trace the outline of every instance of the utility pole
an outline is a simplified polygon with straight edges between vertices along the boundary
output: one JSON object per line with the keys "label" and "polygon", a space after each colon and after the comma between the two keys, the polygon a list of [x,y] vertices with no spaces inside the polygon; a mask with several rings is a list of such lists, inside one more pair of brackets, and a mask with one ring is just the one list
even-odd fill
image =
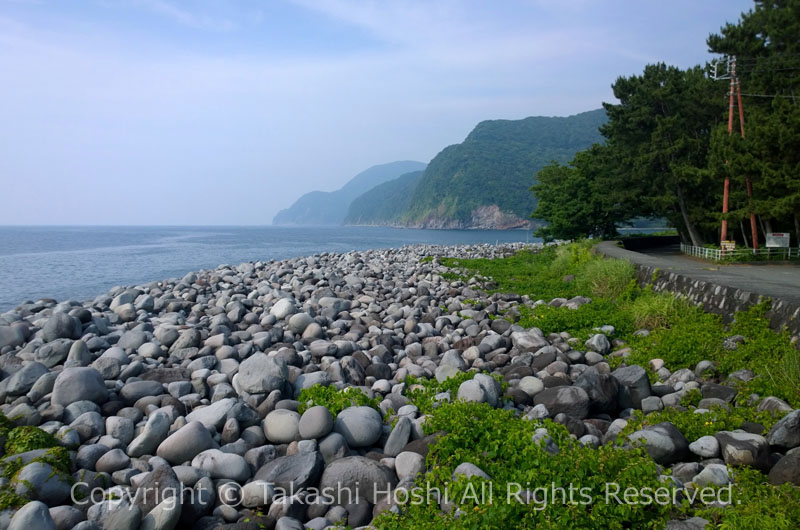
{"label": "utility pole", "polygon": [[[719,75],[717,71],[718,62],[713,65],[714,70],[712,75],[715,80],[726,79],[730,79],[729,100],[728,133],[731,135],[733,131],[734,107],[738,106],[741,138],[745,138],[744,119],[742,97],[739,80],[736,74],[736,56],[729,56],[727,62],[727,74]],[[723,199],[723,214],[727,214],[729,209],[730,177],[726,175],[724,180]],[[758,242],[757,229],[755,214],[751,208],[750,215],[751,233],[753,241],[753,249],[758,250],[759,246]],[[721,230],[721,242],[727,241],[728,224],[727,219],[723,219]],[[746,186],[748,199],[752,200],[752,184],[749,174],[746,177]],[[736,94],[736,105],[734,98]]]}

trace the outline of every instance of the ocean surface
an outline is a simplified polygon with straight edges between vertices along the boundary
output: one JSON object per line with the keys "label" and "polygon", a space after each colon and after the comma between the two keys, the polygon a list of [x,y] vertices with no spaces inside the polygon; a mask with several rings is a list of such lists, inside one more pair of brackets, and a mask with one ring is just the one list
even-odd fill
{"label": "ocean surface", "polygon": [[0,312],[10,310],[24,301],[51,298],[58,300],[89,300],[117,285],[132,285],[182,276],[190,271],[213,268],[221,264],[235,265],[244,262],[305,256],[327,251],[331,252],[398,247],[411,244],[459,244],[540,241],[524,230],[501,231],[491,230],[422,230],[373,227],[49,227],[0,227]]}

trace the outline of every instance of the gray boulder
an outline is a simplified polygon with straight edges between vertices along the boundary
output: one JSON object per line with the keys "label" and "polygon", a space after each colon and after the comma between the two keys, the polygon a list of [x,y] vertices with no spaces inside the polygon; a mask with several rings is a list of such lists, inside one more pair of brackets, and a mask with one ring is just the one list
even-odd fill
{"label": "gray boulder", "polygon": [[721,431],[713,435],[719,443],[722,456],[726,464],[733,467],[746,465],[760,470],[765,471],[769,469],[769,446],[767,440],[763,437],[759,435],[743,432],[735,432]]}
{"label": "gray boulder", "polygon": [[73,367],[62,370],[56,378],[51,400],[54,405],[66,406],[73,402],[86,400],[101,404],[108,400],[108,391],[100,374],[97,370],[87,367]]}
{"label": "gray boulder", "polygon": [[534,396],[534,405],[542,405],[554,416],[560,413],[564,413],[576,419],[583,419],[587,417],[590,409],[590,402],[588,394],[582,388],[575,386],[561,386],[546,389]]}
{"label": "gray boulder", "polygon": [[688,442],[685,437],[672,423],[667,422],[663,422],[658,424],[632,433],[629,438],[630,442],[642,441],[649,455],[658,463],[662,465],[668,465],[685,460],[689,454]]}
{"label": "gray boulder", "polygon": [[288,377],[288,370],[284,360],[277,357],[268,357],[265,353],[258,352],[247,358],[240,364],[238,374],[236,378],[236,384],[243,391],[250,394],[261,394],[283,389]]}
{"label": "gray boulder", "polygon": [[300,418],[298,426],[299,434],[302,439],[316,439],[324,437],[333,430],[334,420],[332,414],[325,406],[315,406],[307,409]]}
{"label": "gray boulder", "polygon": [[611,346],[608,340],[604,334],[600,333],[594,335],[589,339],[585,342],[585,346],[590,350],[595,352],[601,355],[606,355],[611,351]]}
{"label": "gray boulder", "polygon": [[318,451],[281,457],[269,462],[257,471],[254,477],[255,481],[265,481],[286,491],[297,491],[315,485],[320,477],[324,467],[324,460]]}
{"label": "gray boulder", "polygon": [[371,446],[379,440],[382,432],[382,419],[379,413],[375,409],[365,406],[348,407],[338,414],[334,424],[334,431],[342,435],[345,439],[350,447],[354,448]]}
{"label": "gray boulder", "polygon": [[214,447],[214,442],[208,430],[202,423],[194,421],[188,423],[167,437],[157,448],[156,455],[175,465],[190,461],[201,452]]}
{"label": "gray boulder", "polygon": [[82,326],[80,320],[65,313],[60,312],[52,315],[47,321],[42,329],[42,339],[46,342],[50,342],[60,338],[73,339],[79,339],[82,333]]}
{"label": "gray boulder", "polygon": [[11,519],[8,530],[56,530],[55,524],[50,515],[47,504],[37,501],[33,501],[26,504],[18,510]]}
{"label": "gray boulder", "polygon": [[344,505],[354,502],[347,499],[364,498],[374,504],[380,500],[385,500],[385,495],[393,489],[397,483],[397,478],[391,470],[379,462],[360,456],[353,456],[339,459],[328,465],[323,472],[320,482],[320,489],[330,488],[336,504]]}
{"label": "gray boulder", "polygon": [[767,436],[768,441],[770,445],[786,449],[791,449],[800,446],[800,408],[786,415],[771,428]]}
{"label": "gray boulder", "polygon": [[641,409],[641,401],[651,395],[651,389],[649,380],[645,369],[637,365],[621,367],[610,374],[617,379],[620,384],[628,389],[630,393],[631,405],[635,408]]}

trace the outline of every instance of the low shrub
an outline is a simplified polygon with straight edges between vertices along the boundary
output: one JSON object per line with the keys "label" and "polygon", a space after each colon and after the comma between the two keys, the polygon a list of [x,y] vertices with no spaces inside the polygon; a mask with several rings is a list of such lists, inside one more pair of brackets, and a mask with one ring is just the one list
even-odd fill
{"label": "low shrub", "polygon": [[519,324],[524,327],[538,327],[546,334],[555,332],[559,333],[565,331],[578,338],[585,339],[596,333],[595,328],[605,325],[611,325],[615,327],[615,336],[626,336],[633,332],[633,321],[628,313],[620,308],[615,302],[607,299],[595,299],[590,303],[582,305],[576,309],[570,309],[566,307],[551,307],[547,305],[541,305],[534,308],[520,307],[521,318]]}
{"label": "low shrub", "polygon": [[343,410],[351,406],[368,406],[380,411],[379,405],[380,401],[375,398],[369,398],[361,389],[354,387],[349,387],[343,390],[339,390],[334,386],[326,386],[316,385],[302,390],[298,398],[299,403],[298,412],[301,414],[310,407],[317,406],[326,406],[334,417]]}
{"label": "low shrub", "polygon": [[758,411],[752,407],[732,407],[730,411],[718,406],[705,413],[696,413],[694,408],[687,410],[681,410],[674,408],[668,408],[644,415],[641,411],[634,411],[634,415],[628,419],[628,424],[623,432],[623,437],[637,430],[663,422],[669,422],[675,425],[684,435],[691,442],[703,436],[711,436],[720,431],[732,431],[741,428],[744,422],[752,422],[762,424],[767,431],[786,414],[782,412]]}
{"label": "low shrub", "polygon": [[[430,529],[537,528],[554,529],[623,528],[662,529],[674,505],[635,505],[606,502],[606,484],[613,483],[639,488],[659,488],[658,467],[642,449],[626,450],[609,445],[594,449],[585,448],[570,438],[565,426],[548,421],[534,422],[515,417],[513,411],[493,408],[486,404],[456,402],[442,405],[433,412],[425,425],[426,432],[446,432],[431,449],[426,461],[430,472],[415,482],[430,491],[436,489],[457,506],[458,512],[442,513],[437,502],[410,503],[401,506],[400,514],[384,513],[371,523],[378,529]],[[452,473],[463,462],[474,463],[491,477],[490,482],[474,477],[468,480],[462,477],[453,480]],[[532,443],[533,434],[544,426],[558,447],[556,455],[548,452],[538,443]],[[521,502],[526,488],[534,495],[530,503]]]}

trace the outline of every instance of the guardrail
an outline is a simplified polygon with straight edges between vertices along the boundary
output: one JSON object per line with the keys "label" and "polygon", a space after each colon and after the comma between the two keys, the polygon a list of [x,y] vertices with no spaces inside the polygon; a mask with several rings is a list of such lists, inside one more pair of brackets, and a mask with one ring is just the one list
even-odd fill
{"label": "guardrail", "polygon": [[715,261],[732,260],[744,259],[750,257],[756,260],[781,260],[800,259],[800,248],[762,248],[757,250],[750,248],[739,248],[732,250],[725,250],[693,246],[681,243],[680,248],[681,252],[687,255]]}

